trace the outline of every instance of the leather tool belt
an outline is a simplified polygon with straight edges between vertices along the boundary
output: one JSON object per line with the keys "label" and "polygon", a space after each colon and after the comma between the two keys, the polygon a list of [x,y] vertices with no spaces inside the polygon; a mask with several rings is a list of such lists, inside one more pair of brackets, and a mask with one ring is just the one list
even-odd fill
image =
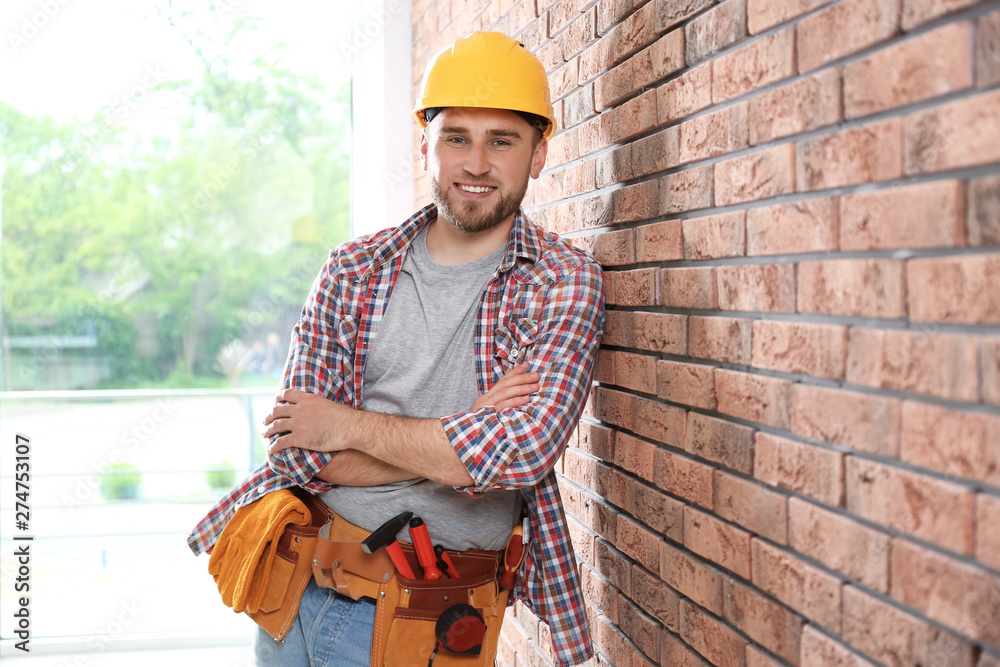
{"label": "leather tool belt", "polygon": [[[497,578],[502,552],[479,551],[447,552],[461,577],[433,580],[413,580],[400,577],[384,548],[368,555],[361,550],[361,542],[371,534],[339,517],[315,496],[296,488],[282,493],[293,493],[309,508],[309,525],[286,527],[279,541],[260,609],[247,614],[277,641],[283,641],[297,615],[302,594],[312,577],[320,587],[331,588],[353,599],[370,598],[376,602],[376,615],[372,643],[372,665],[386,667],[426,666],[436,647],[435,625],[444,610],[458,603],[471,604],[482,616],[487,628],[479,655],[463,655],[441,652],[434,657],[433,667],[474,666],[491,667],[494,663],[499,636],[509,592],[499,588]],[[400,542],[403,552],[415,572],[421,572],[412,544]],[[252,511],[253,505],[238,510]]]}

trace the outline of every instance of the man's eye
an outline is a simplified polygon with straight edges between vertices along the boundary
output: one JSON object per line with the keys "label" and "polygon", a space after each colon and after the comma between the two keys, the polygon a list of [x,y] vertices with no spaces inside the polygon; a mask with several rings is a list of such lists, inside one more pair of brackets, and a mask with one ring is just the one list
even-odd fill
{"label": "man's eye", "polygon": [[447,142],[456,144],[465,143],[465,139],[462,137],[450,137],[446,139]]}

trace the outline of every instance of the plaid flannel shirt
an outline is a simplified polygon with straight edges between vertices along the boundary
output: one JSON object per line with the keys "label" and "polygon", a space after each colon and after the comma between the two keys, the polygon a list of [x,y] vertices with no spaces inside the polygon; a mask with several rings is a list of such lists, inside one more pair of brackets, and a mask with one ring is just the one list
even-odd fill
{"label": "plaid flannel shirt", "polygon": [[[475,483],[457,490],[477,495],[493,489],[520,489],[528,504],[530,542],[511,600],[520,599],[550,625],[557,665],[572,665],[586,660],[592,654],[584,601],[577,575],[575,558],[553,468],[579,420],[591,384],[603,323],[603,275],[595,259],[534,226],[519,210],[513,224],[507,253],[482,298],[475,333],[475,357],[480,392],[485,392],[511,368],[524,361],[541,374],[539,391],[527,406],[499,411],[491,407],[441,418],[446,433]],[[345,244],[334,251],[316,279],[293,333],[282,386],[308,391],[359,409],[365,362],[407,249],[419,230],[438,214],[432,203],[401,225]],[[330,487],[314,477],[331,459],[333,454],[292,448],[275,455],[223,498],[195,528],[187,541],[196,555],[210,550],[235,510],[272,491],[296,485],[316,494]]]}

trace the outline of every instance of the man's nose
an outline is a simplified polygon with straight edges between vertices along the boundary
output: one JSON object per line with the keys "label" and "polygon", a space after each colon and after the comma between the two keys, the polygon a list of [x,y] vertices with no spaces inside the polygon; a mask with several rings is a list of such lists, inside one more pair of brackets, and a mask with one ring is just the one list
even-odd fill
{"label": "man's nose", "polygon": [[466,160],[464,166],[465,170],[472,175],[477,176],[481,176],[489,172],[491,168],[487,151],[485,146],[477,145],[473,145],[466,154]]}

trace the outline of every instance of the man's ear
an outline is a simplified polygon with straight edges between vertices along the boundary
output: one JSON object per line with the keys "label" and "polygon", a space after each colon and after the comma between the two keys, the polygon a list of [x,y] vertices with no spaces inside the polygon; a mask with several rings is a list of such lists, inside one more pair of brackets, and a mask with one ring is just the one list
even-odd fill
{"label": "man's ear", "polygon": [[428,147],[427,130],[425,129],[421,132],[420,147],[420,154],[424,170],[427,171],[427,159]]}
{"label": "man's ear", "polygon": [[532,179],[537,179],[545,165],[548,145],[547,139],[543,137],[539,141],[534,150],[532,158],[530,175]]}

